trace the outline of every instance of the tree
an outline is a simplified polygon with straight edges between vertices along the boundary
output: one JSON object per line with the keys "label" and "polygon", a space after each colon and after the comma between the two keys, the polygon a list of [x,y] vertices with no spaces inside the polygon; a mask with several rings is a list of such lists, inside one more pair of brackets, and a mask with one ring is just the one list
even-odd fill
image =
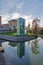
{"label": "tree", "polygon": [[30,24],[29,22],[27,27],[26,28],[28,33],[30,30]]}
{"label": "tree", "polygon": [[40,34],[43,34],[43,27],[42,30],[41,29]]}
{"label": "tree", "polygon": [[35,18],[32,22],[32,33],[35,32],[33,33],[37,34],[39,25],[40,20],[37,18]]}

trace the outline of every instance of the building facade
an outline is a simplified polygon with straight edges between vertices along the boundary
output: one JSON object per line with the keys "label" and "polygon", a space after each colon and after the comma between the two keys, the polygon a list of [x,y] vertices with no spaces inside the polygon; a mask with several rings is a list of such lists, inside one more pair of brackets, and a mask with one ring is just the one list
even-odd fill
{"label": "building facade", "polygon": [[17,29],[16,28],[17,24],[17,20],[13,19],[13,20],[8,21],[8,23],[10,27],[11,31],[16,31]]}
{"label": "building facade", "polygon": [[18,18],[17,23],[17,31],[18,35],[24,35],[25,33],[25,19],[21,18]]}
{"label": "building facade", "polygon": [[9,24],[3,24],[1,25],[0,26],[0,33],[3,32],[7,32],[11,31]]}

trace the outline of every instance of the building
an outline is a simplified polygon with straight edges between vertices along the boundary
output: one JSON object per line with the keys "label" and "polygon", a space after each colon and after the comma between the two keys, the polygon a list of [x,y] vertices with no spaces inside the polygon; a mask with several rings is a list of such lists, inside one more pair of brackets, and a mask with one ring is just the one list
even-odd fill
{"label": "building", "polygon": [[21,18],[16,19],[18,20],[13,19],[7,22],[9,23],[5,24],[1,24],[1,15],[0,18],[0,32],[6,31],[10,31],[10,30],[14,32],[17,32],[19,36],[20,35],[24,35],[25,33],[25,19]]}
{"label": "building", "polygon": [[9,24],[3,24],[1,25],[0,26],[0,33],[3,32],[9,32],[11,30]]}
{"label": "building", "polygon": [[5,24],[1,24],[1,15],[0,17],[0,32],[7,31],[11,31],[9,30],[16,32],[17,32],[17,20],[13,19],[7,22],[9,23]]}
{"label": "building", "polygon": [[11,31],[15,31],[16,32],[17,31],[16,27],[17,29],[16,25],[17,27],[17,20],[13,19],[9,21],[8,22],[8,23],[10,27]]}
{"label": "building", "polygon": [[25,33],[25,19],[21,18],[18,18],[17,21],[17,31],[18,35],[24,35]]}
{"label": "building", "polygon": [[5,24],[1,24],[1,15],[0,17],[0,33],[4,31],[4,32],[7,31],[11,31],[9,30],[16,32],[17,32],[16,25],[17,27],[17,20],[13,19],[7,22],[9,23]]}
{"label": "building", "polygon": [[1,15],[0,17],[0,26],[1,24]]}

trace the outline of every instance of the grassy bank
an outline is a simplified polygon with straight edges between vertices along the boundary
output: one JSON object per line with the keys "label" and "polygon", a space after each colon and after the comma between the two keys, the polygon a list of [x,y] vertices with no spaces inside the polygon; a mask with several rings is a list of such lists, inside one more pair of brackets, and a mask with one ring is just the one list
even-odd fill
{"label": "grassy bank", "polygon": [[37,35],[33,33],[28,32],[30,33],[27,33],[27,35]]}
{"label": "grassy bank", "polygon": [[13,32],[2,32],[4,33],[0,33],[1,34],[5,35],[14,36],[19,35],[17,33]]}
{"label": "grassy bank", "polygon": [[[0,34],[12,36],[19,36],[17,33],[13,32],[2,32],[4,33],[0,33]],[[36,34],[28,33],[24,35],[31,36],[36,36],[34,37],[38,36]],[[23,35],[22,34],[22,36],[23,36]]]}

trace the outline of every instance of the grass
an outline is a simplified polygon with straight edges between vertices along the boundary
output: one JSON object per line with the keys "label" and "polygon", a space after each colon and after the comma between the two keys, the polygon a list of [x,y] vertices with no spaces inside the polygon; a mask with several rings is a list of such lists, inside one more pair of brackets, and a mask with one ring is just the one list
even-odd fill
{"label": "grass", "polygon": [[27,35],[29,36],[33,36],[37,38],[39,36],[37,34],[28,32]]}
{"label": "grass", "polygon": [[2,32],[4,33],[0,33],[1,34],[5,35],[14,36],[19,35],[17,33],[13,32]]}
{"label": "grass", "polygon": [[[12,36],[21,36],[17,34],[18,33],[12,32],[4,32],[0,33],[0,34]],[[36,36],[38,35],[28,32],[29,33],[25,34],[24,35],[31,36]],[[22,36],[23,36],[23,35],[22,35]]]}
{"label": "grass", "polygon": [[36,35],[36,34],[28,32],[27,35]]}

